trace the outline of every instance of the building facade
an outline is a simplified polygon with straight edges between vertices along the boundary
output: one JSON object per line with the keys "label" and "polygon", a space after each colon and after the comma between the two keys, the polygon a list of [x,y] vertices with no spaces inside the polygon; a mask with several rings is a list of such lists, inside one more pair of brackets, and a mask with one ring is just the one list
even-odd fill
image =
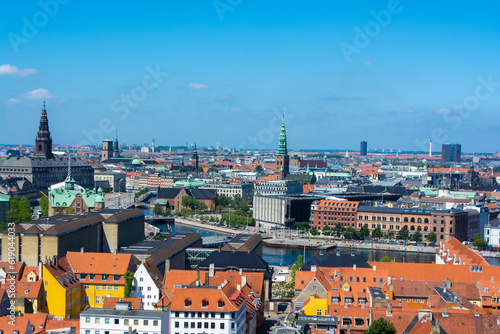
{"label": "building facade", "polygon": [[310,221],[312,226],[319,230],[323,229],[326,227],[333,228],[338,223],[345,227],[357,227],[357,209],[360,202],[350,201],[326,200],[320,200],[312,203]]}
{"label": "building facade", "polygon": [[361,141],[360,146],[360,156],[366,156],[367,154],[367,142],[365,141]]}
{"label": "building facade", "polygon": [[457,162],[457,163],[461,162],[461,145],[459,144],[442,144],[442,161],[445,162]]}
{"label": "building facade", "polygon": [[295,181],[277,180],[273,181],[267,181],[255,183],[254,187],[255,187],[254,193],[264,196],[275,196],[294,195],[303,194],[303,187],[299,182]]}

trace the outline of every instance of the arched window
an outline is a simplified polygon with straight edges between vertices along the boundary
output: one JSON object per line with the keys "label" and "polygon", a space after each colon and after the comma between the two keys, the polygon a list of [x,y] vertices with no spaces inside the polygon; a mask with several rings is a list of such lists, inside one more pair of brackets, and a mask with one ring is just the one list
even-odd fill
{"label": "arched window", "polygon": [[404,222],[408,222],[408,217],[405,217],[404,220]]}
{"label": "arched window", "polygon": [[422,229],[421,225],[420,227],[419,225],[417,228],[418,231],[421,231]]}
{"label": "arched window", "polygon": [[411,225],[410,230],[413,231],[415,230],[415,226],[413,225]]}
{"label": "arched window", "polygon": [[428,226],[424,226],[424,231],[428,231]]}
{"label": "arched window", "polygon": [[418,223],[422,223],[422,219],[420,218],[418,218]]}
{"label": "arched window", "polygon": [[427,218],[425,218],[424,221],[425,224],[428,224],[429,223],[429,219]]}
{"label": "arched window", "polygon": [[411,219],[412,224],[413,223],[415,222],[415,218],[413,216]]}

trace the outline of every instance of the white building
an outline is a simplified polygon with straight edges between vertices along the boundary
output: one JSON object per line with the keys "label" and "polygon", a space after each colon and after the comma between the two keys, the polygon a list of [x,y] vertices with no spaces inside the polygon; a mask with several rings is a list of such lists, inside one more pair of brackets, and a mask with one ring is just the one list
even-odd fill
{"label": "white building", "polygon": [[255,184],[255,188],[254,193],[259,194],[263,196],[290,195],[295,195],[303,193],[303,187],[300,182],[295,181],[277,180],[269,181],[259,182]]}
{"label": "white building", "polygon": [[129,333],[129,329],[139,334],[157,334],[168,333],[168,312],[145,310],[135,310],[131,309],[131,304],[127,302],[117,302],[115,309],[90,308],[80,313],[80,334],[118,334]]}
{"label": "white building", "polygon": [[499,249],[500,247],[500,222],[498,218],[493,220],[492,220],[487,223],[484,228],[484,238],[493,249]]}
{"label": "white building", "polygon": [[161,282],[164,280],[160,272],[152,260],[142,262],[134,274],[134,280],[132,283],[132,288],[130,297],[135,298],[141,298],[143,306],[145,310],[155,310],[154,305],[159,301],[160,297]]}
{"label": "white building", "polygon": [[175,334],[195,333],[234,334],[246,333],[246,303],[244,299],[240,302],[233,302],[230,298],[234,297],[229,293],[239,293],[225,283],[218,286],[178,286],[174,287],[170,312],[170,333]]}

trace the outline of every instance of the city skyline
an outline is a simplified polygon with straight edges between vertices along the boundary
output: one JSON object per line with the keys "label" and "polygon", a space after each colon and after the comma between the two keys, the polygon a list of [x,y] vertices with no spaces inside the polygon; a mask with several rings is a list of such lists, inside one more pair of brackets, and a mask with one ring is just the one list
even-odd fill
{"label": "city skyline", "polygon": [[278,3],[214,1],[192,5],[174,2],[149,4],[141,8],[128,1],[118,7],[100,3],[98,12],[86,3],[47,1],[9,4],[10,11],[2,12],[0,78],[0,123],[16,125],[2,128],[1,143],[32,145],[44,99],[55,145],[98,144],[107,137],[114,138],[116,129],[121,143],[144,143],[154,136],[159,144],[176,146],[196,142],[201,146],[213,146],[218,140],[226,147],[254,149],[273,149],[277,147],[282,116],[284,112],[290,150],[359,148],[360,141],[368,141],[368,148],[391,147],[405,151],[427,151],[431,138],[437,152],[442,143],[461,143],[464,152],[492,152],[498,150],[499,102],[500,75],[498,68],[500,20],[499,5],[492,1],[477,3],[389,1],[366,3]]}

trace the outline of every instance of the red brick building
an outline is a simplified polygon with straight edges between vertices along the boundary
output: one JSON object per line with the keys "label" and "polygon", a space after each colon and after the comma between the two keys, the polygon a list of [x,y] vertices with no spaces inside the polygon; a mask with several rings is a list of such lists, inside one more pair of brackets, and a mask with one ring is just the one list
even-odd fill
{"label": "red brick building", "polygon": [[311,208],[311,226],[317,229],[322,229],[327,226],[333,228],[338,223],[345,227],[356,227],[357,213],[359,202],[335,200],[320,200],[312,203]]}

